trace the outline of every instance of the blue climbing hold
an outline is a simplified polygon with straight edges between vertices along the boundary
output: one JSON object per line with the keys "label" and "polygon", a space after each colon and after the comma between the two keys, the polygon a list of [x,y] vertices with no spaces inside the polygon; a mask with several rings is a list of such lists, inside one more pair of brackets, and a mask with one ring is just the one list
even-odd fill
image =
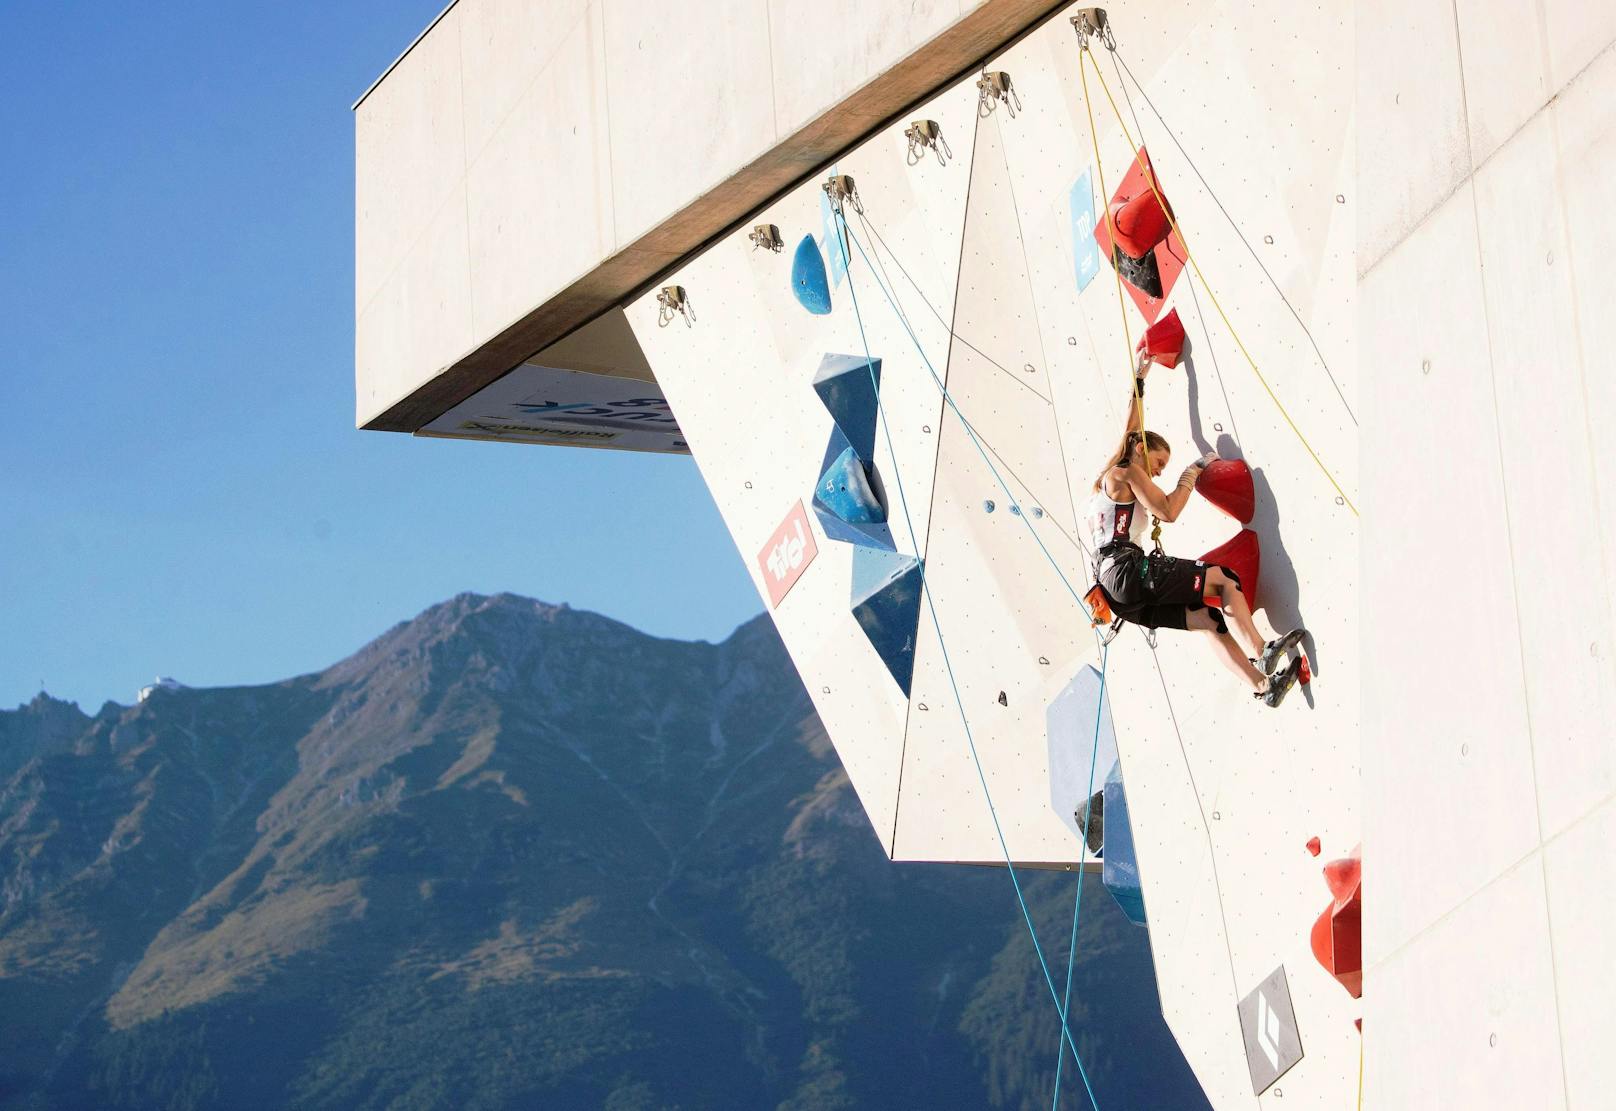
{"label": "blue climbing hold", "polygon": [[828,315],[832,310],[830,288],[824,260],[819,248],[812,235],[805,235],[796,248],[793,262],[791,279],[793,294],[801,305],[809,312],[816,315]]}
{"label": "blue climbing hold", "polygon": [[816,500],[846,524],[877,524],[886,522],[886,510],[871,485],[864,465],[850,445],[840,453],[822,475],[816,488]]}
{"label": "blue climbing hold", "polygon": [[[863,464],[839,427],[833,426],[821,465],[821,479],[814,489],[811,504],[827,538],[859,545],[894,550],[896,546],[889,527],[886,523],[885,502],[877,475],[873,467]],[[850,464],[860,467],[875,501],[883,507],[880,517],[871,521],[850,521],[841,516],[844,507],[833,507],[822,498],[826,479],[837,466],[840,459],[851,451]]]}
{"label": "blue climbing hold", "polygon": [[1146,916],[1138,865],[1130,826],[1120,763],[1112,769],[1105,783],[1104,796],[1105,853],[1103,863],[1103,882],[1128,919],[1136,925],[1146,926]]}
{"label": "blue climbing hold", "polygon": [[835,423],[863,461],[873,462],[875,455],[876,429],[879,412],[878,394],[882,364],[879,358],[828,353],[823,357],[813,380],[813,387]]}
{"label": "blue climbing hold", "polygon": [[910,695],[921,600],[922,562],[910,555],[861,546],[854,550],[852,592],[852,613],[905,696]]}

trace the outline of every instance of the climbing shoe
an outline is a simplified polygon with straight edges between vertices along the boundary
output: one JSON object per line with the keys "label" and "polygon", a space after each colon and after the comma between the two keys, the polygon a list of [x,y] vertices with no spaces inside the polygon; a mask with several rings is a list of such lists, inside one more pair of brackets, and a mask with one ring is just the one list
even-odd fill
{"label": "climbing shoe", "polygon": [[1276,708],[1281,704],[1289,690],[1296,682],[1305,667],[1305,659],[1299,655],[1283,670],[1269,676],[1266,691],[1254,692],[1254,696],[1267,706]]}
{"label": "climbing shoe", "polygon": [[1253,661],[1264,675],[1273,675],[1283,656],[1302,640],[1306,633],[1306,629],[1298,628],[1266,643],[1260,660]]}

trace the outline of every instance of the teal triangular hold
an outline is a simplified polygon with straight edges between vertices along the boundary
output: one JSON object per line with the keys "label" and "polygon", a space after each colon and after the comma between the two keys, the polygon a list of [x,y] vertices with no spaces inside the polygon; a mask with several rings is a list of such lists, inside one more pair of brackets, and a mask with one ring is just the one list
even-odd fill
{"label": "teal triangular hold", "polygon": [[816,500],[841,520],[850,524],[885,523],[886,511],[871,486],[863,464],[850,446],[840,453],[822,475],[816,488]]}
{"label": "teal triangular hold", "polygon": [[869,640],[906,697],[910,694],[921,599],[923,564],[913,556],[858,546],[854,553],[852,612]]}
{"label": "teal triangular hold", "polygon": [[824,260],[819,248],[812,235],[806,235],[799,243],[794,255],[791,278],[793,294],[801,305],[813,315],[826,315],[832,311],[831,295]]}
{"label": "teal triangular hold", "polygon": [[813,386],[835,422],[861,459],[873,462],[875,454],[875,435],[878,412],[878,392],[881,370],[881,359],[828,353],[823,358],[813,381]]}
{"label": "teal triangular hold", "polygon": [[850,598],[851,606],[855,607],[918,564],[914,556],[905,553],[866,546],[856,546],[853,554]]}
{"label": "teal triangular hold", "polygon": [[852,524],[842,521],[821,504],[816,495],[812,504],[822,529],[828,538],[849,543],[859,547],[873,547],[890,551],[895,550],[896,545],[889,526],[884,523]]}

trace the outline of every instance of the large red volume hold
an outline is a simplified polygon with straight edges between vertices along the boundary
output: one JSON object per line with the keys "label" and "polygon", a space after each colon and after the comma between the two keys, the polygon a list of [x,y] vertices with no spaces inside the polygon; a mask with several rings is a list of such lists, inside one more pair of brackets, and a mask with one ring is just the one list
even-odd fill
{"label": "large red volume hold", "polygon": [[[1155,229],[1153,225],[1173,210],[1160,180],[1155,180],[1156,192],[1162,192],[1164,202],[1157,202],[1146,169],[1151,164],[1145,148],[1140,146],[1126,176],[1106,203],[1106,212],[1099,215],[1093,234],[1103,259],[1114,259],[1114,250],[1126,254],[1139,248],[1141,240],[1149,240]],[[1183,270],[1187,256],[1179,237],[1169,229],[1166,236],[1144,252],[1153,260],[1160,287],[1155,293],[1140,288],[1127,274],[1123,274],[1123,286],[1148,324],[1157,319]],[[1112,231],[1113,221],[1107,214],[1117,214],[1132,202],[1136,208],[1127,212],[1130,234],[1125,236],[1121,227],[1117,228],[1114,245]]]}
{"label": "large red volume hold", "polygon": [[1254,531],[1245,528],[1229,541],[1201,557],[1206,564],[1226,567],[1239,578],[1242,592],[1250,608],[1256,610],[1258,602],[1258,580],[1261,558],[1259,538]]}
{"label": "large red volume hold", "polygon": [[1116,200],[1111,207],[1111,219],[1115,229],[1115,243],[1122,251],[1134,259],[1142,258],[1166,239],[1171,229],[1168,214],[1147,181],[1142,192]]}
{"label": "large red volume hold", "polygon": [[1185,331],[1175,308],[1146,329],[1136,346],[1136,351],[1148,354],[1154,362],[1168,368],[1176,367],[1181,357],[1185,344]]}
{"label": "large red volume hold", "polygon": [[1242,460],[1224,460],[1218,459],[1209,464],[1197,480],[1196,489],[1207,501],[1243,524],[1249,524],[1254,515],[1255,499],[1253,478],[1248,465]]}
{"label": "large red volume hold", "polygon": [[1323,871],[1333,897],[1310,930],[1310,945],[1316,959],[1356,999],[1362,997],[1361,888],[1361,860],[1358,849],[1351,857],[1329,862]]}

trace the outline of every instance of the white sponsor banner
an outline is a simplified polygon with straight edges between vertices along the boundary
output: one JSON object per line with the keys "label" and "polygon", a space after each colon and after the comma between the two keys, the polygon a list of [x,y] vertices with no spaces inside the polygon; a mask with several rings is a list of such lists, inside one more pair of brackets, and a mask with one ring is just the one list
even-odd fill
{"label": "white sponsor banner", "polygon": [[690,452],[666,399],[656,384],[628,378],[546,367],[525,363],[428,424],[421,432],[426,435],[683,454]]}

